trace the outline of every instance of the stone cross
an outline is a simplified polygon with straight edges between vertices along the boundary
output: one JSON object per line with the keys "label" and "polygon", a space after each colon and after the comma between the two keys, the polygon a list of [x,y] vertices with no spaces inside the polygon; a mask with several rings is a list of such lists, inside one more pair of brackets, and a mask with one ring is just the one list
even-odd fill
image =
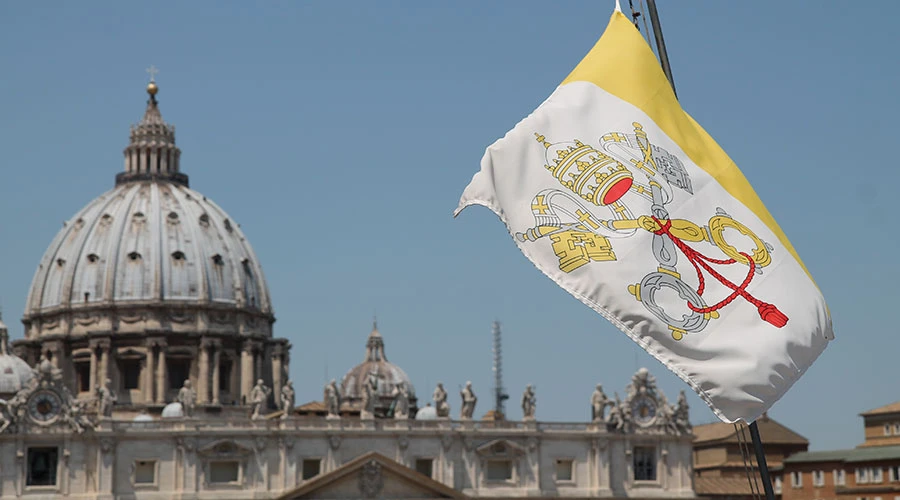
{"label": "stone cross", "polygon": [[150,82],[155,82],[155,74],[157,74],[159,70],[152,65],[146,70],[150,75]]}

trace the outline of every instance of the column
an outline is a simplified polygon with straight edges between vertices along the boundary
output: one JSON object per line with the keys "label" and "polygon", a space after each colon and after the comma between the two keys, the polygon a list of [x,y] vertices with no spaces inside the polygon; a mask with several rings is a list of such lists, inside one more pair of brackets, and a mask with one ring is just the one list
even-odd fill
{"label": "column", "polygon": [[99,384],[105,386],[109,377],[109,355],[110,345],[108,341],[100,343],[99,345],[101,353],[100,352]]}
{"label": "column", "polygon": [[144,388],[143,393],[145,402],[148,403],[153,402],[154,398],[154,371],[155,367],[154,358],[154,346],[148,343],[146,347],[145,367]]}
{"label": "column", "polygon": [[199,363],[197,390],[198,395],[197,402],[199,404],[209,404],[209,339],[202,339],[200,344]]}
{"label": "column", "polygon": [[213,363],[212,386],[212,405],[219,405],[220,370],[221,344],[217,343],[213,345]]}
{"label": "column", "polygon": [[254,377],[253,384],[255,385],[256,381],[263,378],[262,374],[263,374],[264,355],[263,348],[260,346],[255,350],[254,355],[255,360],[254,367]]}
{"label": "column", "polygon": [[276,408],[281,408],[282,371],[282,360],[283,352],[281,344],[277,344],[272,347],[272,370],[273,392],[275,404]]}
{"label": "column", "polygon": [[245,341],[241,354],[241,404],[247,404],[247,399],[252,388],[255,382],[253,379],[253,344],[249,341]]}
{"label": "column", "polygon": [[156,382],[157,387],[156,402],[158,404],[166,404],[167,382],[166,349],[167,345],[163,342],[158,342],[156,345],[158,346],[159,350],[157,361]]}
{"label": "column", "polygon": [[90,368],[89,381],[89,390],[91,394],[95,394],[94,390],[95,391],[98,385],[97,376],[98,366],[97,351],[96,345],[91,344]]}

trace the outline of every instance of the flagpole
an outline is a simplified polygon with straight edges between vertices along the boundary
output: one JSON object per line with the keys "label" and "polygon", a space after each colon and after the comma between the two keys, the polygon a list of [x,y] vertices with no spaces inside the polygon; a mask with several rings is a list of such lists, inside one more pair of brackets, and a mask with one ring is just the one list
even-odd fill
{"label": "flagpole", "polygon": [[657,47],[657,50],[662,68],[673,89],[673,93],[677,94],[669,61],[657,10],[655,0],[647,0],[648,11]]}
{"label": "flagpole", "polygon": [[[674,81],[668,57],[655,0],[647,0],[648,13],[650,18],[661,66],[667,79],[668,79],[677,98]],[[749,428],[761,480],[767,500],[775,500],[775,496],[757,423],[757,420],[749,424]]]}
{"label": "flagpole", "polygon": [[764,451],[761,440],[760,434],[758,429],[757,420],[748,425],[750,431],[751,439],[753,444],[760,476],[767,500],[774,500],[775,496],[771,481]]}

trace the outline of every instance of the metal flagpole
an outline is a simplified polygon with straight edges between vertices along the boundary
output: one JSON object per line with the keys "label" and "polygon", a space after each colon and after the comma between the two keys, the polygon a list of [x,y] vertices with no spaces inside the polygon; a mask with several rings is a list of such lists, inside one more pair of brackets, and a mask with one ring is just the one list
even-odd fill
{"label": "metal flagpole", "polygon": [[677,93],[675,89],[674,79],[672,74],[665,44],[657,10],[655,0],[647,0],[648,11],[657,46],[657,50],[662,68],[673,89],[673,93]]}
{"label": "metal flagpole", "polygon": [[[749,429],[759,470],[760,477],[767,500],[775,500],[774,492],[757,423],[757,420],[749,424]],[[673,89],[673,93],[675,93],[675,86],[657,10],[655,0],[647,0],[648,12],[657,46],[657,50],[662,68]]]}

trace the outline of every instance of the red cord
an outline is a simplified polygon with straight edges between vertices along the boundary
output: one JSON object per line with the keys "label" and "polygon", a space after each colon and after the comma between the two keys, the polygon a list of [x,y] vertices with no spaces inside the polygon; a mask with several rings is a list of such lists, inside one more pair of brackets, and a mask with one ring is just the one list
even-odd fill
{"label": "red cord", "polygon": [[733,291],[728,297],[711,306],[700,308],[687,301],[687,305],[692,311],[703,314],[714,312],[730,304],[739,296],[756,306],[762,319],[779,328],[786,325],[788,318],[774,305],[758,300],[746,291],[755,274],[756,263],[749,255],[743,252],[738,252],[749,262],[749,270],[747,276],[740,285],[736,285],[713,269],[709,264],[728,265],[737,263],[736,259],[712,259],[691,248],[680,239],[671,234],[671,219],[663,223],[655,217],[651,216],[660,228],[653,232],[658,235],[665,235],[678,247],[695,269],[699,283],[697,294],[702,296],[705,290],[705,280],[701,268],[706,271],[719,282]]}

